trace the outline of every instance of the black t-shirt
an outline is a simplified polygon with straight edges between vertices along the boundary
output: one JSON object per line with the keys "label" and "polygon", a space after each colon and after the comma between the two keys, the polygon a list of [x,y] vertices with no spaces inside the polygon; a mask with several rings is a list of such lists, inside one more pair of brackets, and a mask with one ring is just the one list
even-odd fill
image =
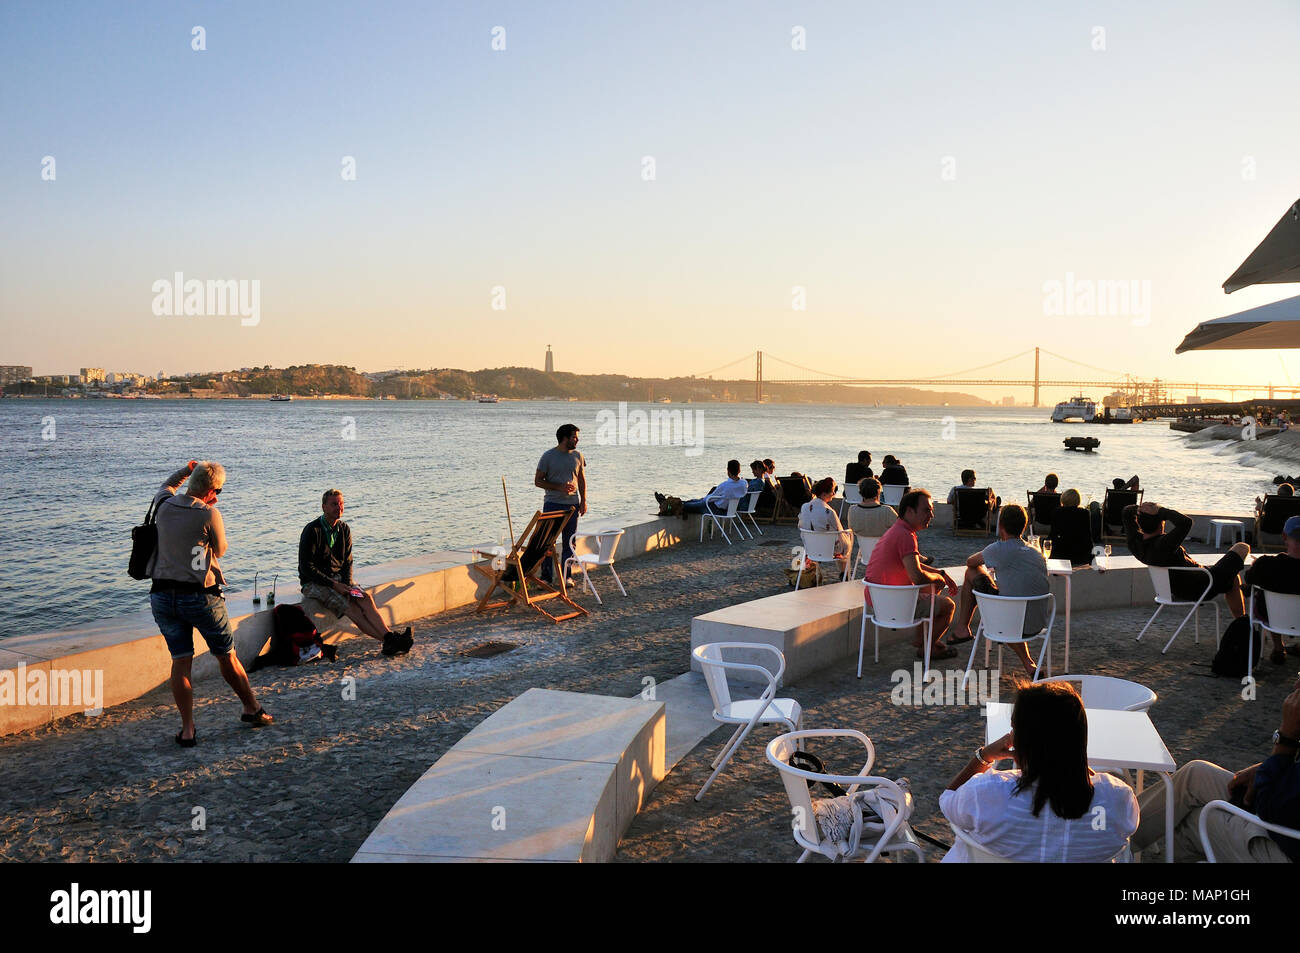
{"label": "black t-shirt", "polygon": [[861,464],[855,461],[847,464],[845,474],[844,483],[857,484],[860,480],[874,476],[872,468],[868,465]]}
{"label": "black t-shirt", "polygon": [[1052,519],[1050,537],[1053,558],[1068,559],[1072,565],[1081,565],[1089,563],[1092,558],[1092,550],[1091,521],[1089,512],[1077,506],[1058,508]]}
{"label": "black t-shirt", "polygon": [[299,558],[300,584],[317,583],[328,586],[336,579],[348,585],[352,585],[352,541],[349,525],[341,521],[328,531],[320,517],[307,524],[300,537]]}
{"label": "black t-shirt", "polygon": [[885,467],[880,476],[880,482],[884,485],[895,485],[910,486],[908,475],[904,467],[899,465]]}
{"label": "black t-shirt", "polygon": [[1259,557],[1251,567],[1246,570],[1245,577],[1246,584],[1279,593],[1300,595],[1300,559],[1294,559],[1285,553]]}

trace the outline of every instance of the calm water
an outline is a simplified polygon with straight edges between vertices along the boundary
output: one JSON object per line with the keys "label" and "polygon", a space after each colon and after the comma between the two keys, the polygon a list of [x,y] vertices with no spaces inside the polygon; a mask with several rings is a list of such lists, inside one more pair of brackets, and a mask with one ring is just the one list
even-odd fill
{"label": "calm water", "polygon": [[[601,423],[616,440],[615,406],[593,403],[340,401],[0,401],[0,532],[8,552],[0,582],[0,638],[74,625],[147,607],[148,583],[128,579],[129,529],[140,521],[161,480],[190,458],[218,460],[229,474],[220,503],[230,543],[223,566],[232,589],[251,588],[254,570],[296,582],[296,544],[302,525],[318,515],[321,492],[332,485],[344,490],[358,566],[501,538],[506,532],[500,477],[507,479],[517,531],[542,501],[532,482],[537,457],[554,443],[554,428],[569,421],[583,429],[580,447],[589,460],[590,519],[654,512],[653,490],[686,497],[700,495],[723,476],[727,458],[774,457],[779,472],[843,478],[844,464],[863,448],[872,450],[877,471],[885,452],[901,457],[913,482],[943,495],[968,465],[1007,499],[1021,500],[1053,469],[1067,486],[1099,497],[1111,478],[1139,473],[1150,497],[1192,511],[1246,512],[1254,496],[1270,486],[1273,472],[1188,445],[1162,423],[1099,427],[1053,425],[1047,419],[1051,409],[869,408],[736,404],[671,405],[652,409],[690,413],[697,447],[614,444],[598,439]],[[1098,435],[1103,443],[1095,454],[1066,453],[1060,441],[1070,435]]]}

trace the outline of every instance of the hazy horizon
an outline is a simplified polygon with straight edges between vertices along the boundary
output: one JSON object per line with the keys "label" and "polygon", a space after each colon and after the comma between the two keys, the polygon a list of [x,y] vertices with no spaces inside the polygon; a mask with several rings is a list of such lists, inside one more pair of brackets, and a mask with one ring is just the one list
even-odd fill
{"label": "hazy horizon", "polygon": [[[334,2],[182,8],[151,1],[123,7],[16,2],[0,7],[0,77],[11,94],[1,102],[0,193],[10,226],[0,240],[0,320],[8,340],[0,361],[60,375],[87,366],[151,374],[326,362],[362,368],[540,366],[548,343],[560,372],[656,377],[753,374],[753,352],[765,351],[764,377],[794,376],[773,358],[849,377],[916,378],[989,364],[1037,345],[1105,370],[1176,380],[1292,383],[1287,352],[1172,352],[1195,323],[1300,293],[1296,285],[1258,286],[1225,296],[1220,286],[1300,194],[1300,132],[1291,119],[1300,10],[1280,1],[1249,5],[1097,3],[1063,12],[1015,2],[988,9],[936,2],[876,10],[842,2],[759,10],[748,4],[536,7],[521,3],[442,8],[398,1],[375,11]],[[180,273],[187,279],[257,283],[257,320],[230,315],[157,316],[155,285]],[[1044,378],[1104,380],[1111,376],[1043,356]],[[1033,378],[1033,355],[988,369],[988,377]],[[1027,388],[965,390],[993,402]]]}

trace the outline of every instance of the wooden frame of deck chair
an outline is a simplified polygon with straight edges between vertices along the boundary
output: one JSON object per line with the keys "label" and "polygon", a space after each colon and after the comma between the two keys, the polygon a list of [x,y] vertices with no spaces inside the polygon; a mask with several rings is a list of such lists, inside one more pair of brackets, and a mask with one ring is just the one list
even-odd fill
{"label": "wooden frame of deck chair", "polygon": [[[477,563],[472,566],[492,583],[477,605],[476,612],[509,607],[517,602],[531,607],[552,621],[559,622],[588,614],[588,610],[576,604],[569,597],[562,567],[555,567],[560,574],[559,589],[539,578],[537,574],[548,559],[555,560],[555,545],[567,520],[576,510],[548,512],[537,511],[508,554],[503,557],[504,563],[499,570]],[[557,598],[572,610],[557,614],[547,610],[544,603]],[[499,586],[507,598],[494,602],[488,602]],[[516,582],[519,588],[510,588],[508,584]]]}
{"label": "wooden frame of deck chair", "polygon": [[[779,492],[775,493],[776,502],[769,523],[775,524],[778,519],[791,518],[797,523],[801,506],[813,498],[811,482],[806,475],[801,475],[802,483],[802,493],[799,492],[800,484],[793,475],[777,478]],[[796,506],[795,499],[803,498]]]}
{"label": "wooden frame of deck chair", "polygon": [[[988,536],[994,532],[994,515],[996,511],[993,504],[989,499],[990,488],[963,487],[956,490],[952,512],[952,532],[954,536]],[[981,513],[980,516],[972,518],[969,514],[973,512]]]}

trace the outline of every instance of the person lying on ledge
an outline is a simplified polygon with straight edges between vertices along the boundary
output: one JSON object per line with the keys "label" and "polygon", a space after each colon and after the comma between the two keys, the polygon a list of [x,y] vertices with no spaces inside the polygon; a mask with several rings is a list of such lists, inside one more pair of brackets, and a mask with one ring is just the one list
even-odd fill
{"label": "person lying on ledge", "polygon": [[[1181,545],[1195,522],[1189,517],[1150,501],[1137,505],[1127,505],[1121,514],[1129,551],[1146,565],[1166,568],[1201,567]],[[1246,543],[1240,542],[1233,545],[1209,570],[1211,577],[1211,588],[1204,598],[1211,599],[1217,595],[1224,595],[1227,606],[1235,619],[1245,615],[1245,605],[1239,575],[1251,550]],[[1170,572],[1171,593],[1176,600],[1196,601],[1206,589],[1206,578],[1200,573]],[[1163,527],[1167,520],[1174,528],[1166,534]]]}
{"label": "person lying on ledge", "polygon": [[340,519],[344,510],[343,493],[336,489],[328,489],[322,496],[322,515],[305,526],[300,536],[299,555],[299,574],[305,612],[322,611],[335,617],[346,616],[366,635],[382,643],[382,653],[386,656],[405,655],[413,645],[412,629],[408,626],[403,633],[389,631],[369,593],[355,586],[353,579],[352,540],[350,527]]}
{"label": "person lying on ledge", "polygon": [[730,499],[742,499],[749,493],[748,482],[740,477],[740,462],[734,459],[727,462],[727,478],[711,490],[705,497],[684,501],[682,507],[683,514],[702,514],[708,509],[718,515],[725,514]]}

